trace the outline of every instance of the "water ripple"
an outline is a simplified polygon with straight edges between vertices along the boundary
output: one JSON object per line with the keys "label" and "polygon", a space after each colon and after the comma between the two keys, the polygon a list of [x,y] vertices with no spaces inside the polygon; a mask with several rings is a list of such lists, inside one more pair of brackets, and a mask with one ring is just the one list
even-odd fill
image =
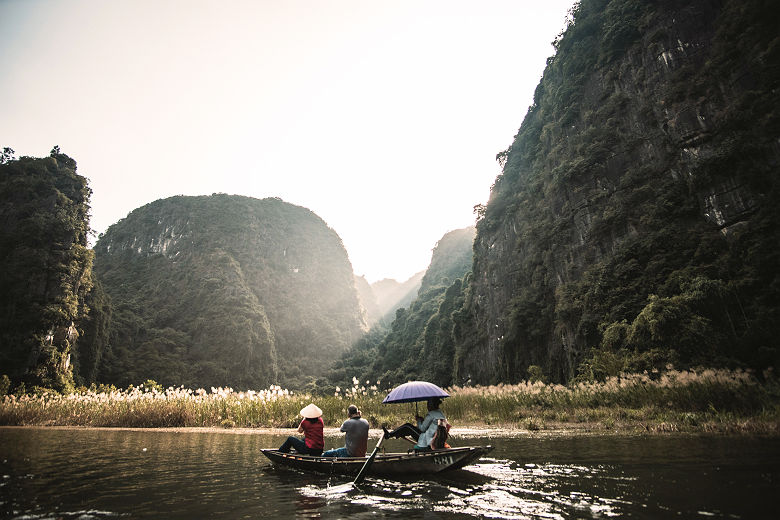
{"label": "water ripple", "polygon": [[[587,477],[604,477],[621,480],[617,477],[604,475],[606,471],[599,467],[530,464],[522,466],[510,460],[486,459],[466,470],[462,470],[430,480],[411,482],[401,482],[368,478],[361,487],[350,493],[329,496],[329,500],[367,507],[380,511],[412,514],[421,511],[428,511],[450,516],[504,519],[508,520],[529,519],[602,518],[622,515],[623,504],[621,500],[605,498],[573,489],[566,490],[561,478],[575,482]],[[328,495],[326,488],[311,485],[299,488],[298,492],[306,496],[319,497]]]}

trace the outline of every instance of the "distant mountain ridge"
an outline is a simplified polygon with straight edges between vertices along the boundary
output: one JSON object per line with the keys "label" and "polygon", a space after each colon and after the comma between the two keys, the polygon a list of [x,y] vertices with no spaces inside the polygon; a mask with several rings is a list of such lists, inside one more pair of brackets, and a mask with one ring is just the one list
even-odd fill
{"label": "distant mountain ridge", "polygon": [[399,308],[407,306],[416,297],[421,285],[425,270],[417,273],[404,282],[400,282],[394,279],[386,278],[370,284],[362,277],[356,277],[356,283],[361,299],[366,311],[368,325],[372,326],[381,321],[389,324],[395,311]]}
{"label": "distant mountain ridge", "polygon": [[[379,380],[388,385],[421,378],[445,385],[450,384],[455,353],[452,333],[453,323],[453,314],[463,303],[462,286],[471,268],[475,227],[469,227],[446,233],[433,248],[430,264],[426,271],[415,276],[412,281],[420,277],[419,286],[410,302],[405,306],[398,306],[394,315],[378,323],[334,364],[322,384],[333,386],[349,384],[352,377],[358,376],[362,379]],[[397,288],[397,285],[383,281],[383,287]]]}

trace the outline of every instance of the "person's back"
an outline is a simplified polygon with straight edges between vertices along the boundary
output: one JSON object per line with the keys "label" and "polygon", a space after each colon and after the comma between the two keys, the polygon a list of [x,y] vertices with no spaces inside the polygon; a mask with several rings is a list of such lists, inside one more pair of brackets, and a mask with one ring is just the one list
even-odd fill
{"label": "person's back", "polygon": [[324,423],[321,417],[315,418],[305,418],[301,423],[300,428],[303,429],[306,447],[312,450],[317,450],[321,453],[324,446]]}
{"label": "person's back", "polygon": [[365,456],[367,449],[367,442],[368,438],[369,424],[366,420],[361,418],[361,414],[358,408],[354,405],[349,405],[348,410],[348,418],[341,426],[340,431],[345,433],[345,446],[340,448],[329,450],[323,453],[323,457],[361,457]]}
{"label": "person's back", "polygon": [[365,456],[367,449],[367,444],[369,428],[369,422],[358,415],[349,418],[343,423],[340,430],[345,433],[345,446],[350,456],[357,457]]}
{"label": "person's back", "polygon": [[304,433],[304,438],[302,439],[289,435],[287,439],[278,450],[288,454],[293,447],[297,453],[308,455],[317,456],[321,455],[324,447],[324,438],[323,431],[324,423],[322,419],[322,410],[312,403],[299,412],[303,419],[299,425],[298,430],[299,433]]}

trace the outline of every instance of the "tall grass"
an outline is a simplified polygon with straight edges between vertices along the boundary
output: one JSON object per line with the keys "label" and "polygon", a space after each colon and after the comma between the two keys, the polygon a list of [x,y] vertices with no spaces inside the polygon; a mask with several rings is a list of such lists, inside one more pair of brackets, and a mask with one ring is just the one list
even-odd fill
{"label": "tall grass", "polygon": [[447,403],[448,417],[467,423],[526,426],[531,429],[538,429],[549,423],[564,427],[568,424],[599,423],[606,429],[622,426],[637,429],[669,431],[708,431],[751,430],[780,433],[780,386],[776,380],[768,379],[761,383],[748,371],[707,369],[698,371],[669,371],[653,374],[625,374],[599,382],[578,383],[567,386],[532,382],[484,387],[453,387]]}
{"label": "tall grass", "polygon": [[[455,426],[493,426],[529,429],[568,428],[668,431],[753,431],[780,434],[780,385],[773,379],[760,383],[750,372],[717,370],[687,371],[670,371],[660,374],[626,374],[603,382],[581,383],[567,386],[530,382],[508,385],[451,388],[442,408]],[[348,404],[356,404],[374,427],[399,424],[409,420],[415,409],[414,405],[382,405],[385,393],[375,385],[365,387],[354,378],[353,387],[327,395],[297,394],[272,385],[268,390],[237,392],[229,388],[197,389],[173,388],[163,389],[153,383],[122,391],[112,388],[83,390],[65,395],[51,392],[5,396],[0,403],[0,425],[60,425],[126,427],[296,427],[300,419],[297,412],[312,401],[322,409],[326,426],[337,426],[344,421]]]}
{"label": "tall grass", "polygon": [[168,388],[164,390],[153,385],[142,385],[124,391],[111,388],[103,390],[83,390],[68,394],[60,394],[53,392],[5,396],[0,403],[0,425],[62,425],[108,427],[275,427],[284,428],[297,427],[300,420],[299,411],[310,402],[316,402],[322,410],[327,426],[337,426],[346,418],[346,407],[354,402],[363,410],[364,416],[376,424],[380,421],[388,422],[395,419],[386,413],[393,410],[381,406],[381,398],[375,389],[370,392],[347,392],[325,397],[293,393],[274,385],[267,390],[238,392],[230,388],[211,388],[210,392],[203,389]]}

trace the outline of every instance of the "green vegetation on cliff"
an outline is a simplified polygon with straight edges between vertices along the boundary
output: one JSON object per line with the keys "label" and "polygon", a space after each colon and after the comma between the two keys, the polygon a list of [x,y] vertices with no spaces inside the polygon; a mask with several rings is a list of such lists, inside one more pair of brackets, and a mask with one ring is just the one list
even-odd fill
{"label": "green vegetation on cliff", "polygon": [[191,387],[230,386],[237,388],[264,388],[280,382],[295,389],[314,379],[330,361],[348,348],[364,331],[351,265],[338,235],[309,210],[273,198],[260,200],[246,197],[217,194],[198,197],[174,197],[154,202],[136,210],[107,230],[96,243],[95,271],[111,301],[110,350],[103,360],[99,381],[126,386],[151,378],[165,385],[183,385]]}
{"label": "green vegetation on cliff", "polygon": [[[88,310],[85,300],[92,286],[92,252],[87,246],[90,190],[86,179],[76,173],[76,161],[61,153],[56,146],[47,158],[22,157],[15,161],[11,149],[5,148],[0,166],[0,373],[8,375],[14,385],[21,383],[64,390],[73,386],[73,365],[77,358],[77,340]],[[90,370],[87,357],[77,369]]]}
{"label": "green vegetation on cliff", "polygon": [[525,380],[530,367],[538,366],[554,381],[605,376],[666,366],[747,366],[760,369],[779,364],[780,304],[780,237],[777,171],[780,128],[780,43],[773,1],[700,0],[694,1],[584,0],[575,7],[571,24],[554,43],[557,53],[550,58],[530,108],[511,146],[497,157],[504,167],[478,220],[473,275],[463,312],[459,314],[456,380],[484,383]]}

